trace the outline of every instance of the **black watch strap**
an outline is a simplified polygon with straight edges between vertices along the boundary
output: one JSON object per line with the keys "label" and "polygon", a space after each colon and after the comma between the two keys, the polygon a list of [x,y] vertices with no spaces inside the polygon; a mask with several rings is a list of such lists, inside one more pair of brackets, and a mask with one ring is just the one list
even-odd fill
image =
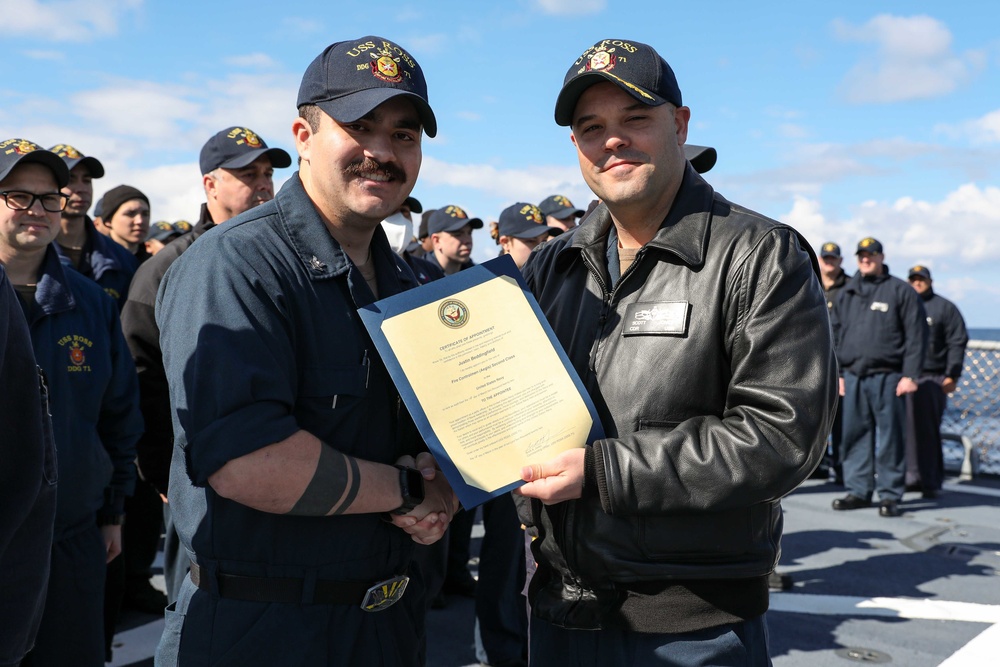
{"label": "black watch strap", "polygon": [[419,470],[401,465],[394,466],[399,470],[399,479],[400,491],[403,501],[399,507],[392,511],[393,514],[402,515],[407,513],[422,503],[424,499],[424,480]]}

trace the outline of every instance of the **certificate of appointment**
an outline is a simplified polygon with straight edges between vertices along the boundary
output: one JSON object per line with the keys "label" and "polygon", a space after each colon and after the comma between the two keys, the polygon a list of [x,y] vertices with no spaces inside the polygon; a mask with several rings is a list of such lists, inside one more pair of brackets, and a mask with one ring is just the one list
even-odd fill
{"label": "certificate of appointment", "polygon": [[525,288],[519,271],[510,257],[501,257],[358,310],[417,426],[464,507],[470,508],[521,485],[520,471],[523,466],[547,461],[557,454],[602,437],[597,411],[530,292]]}

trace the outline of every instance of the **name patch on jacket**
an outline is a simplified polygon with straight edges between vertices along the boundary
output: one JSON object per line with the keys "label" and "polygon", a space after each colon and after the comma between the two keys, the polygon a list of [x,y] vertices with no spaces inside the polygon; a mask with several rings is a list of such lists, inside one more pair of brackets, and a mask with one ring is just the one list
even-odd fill
{"label": "name patch on jacket", "polygon": [[672,301],[670,302],[655,302],[635,303],[628,306],[624,320],[623,336],[646,335],[686,335],[690,308],[688,301]]}
{"label": "name patch on jacket", "polygon": [[885,302],[873,302],[869,308],[873,311],[877,311],[885,313],[888,312],[889,304]]}

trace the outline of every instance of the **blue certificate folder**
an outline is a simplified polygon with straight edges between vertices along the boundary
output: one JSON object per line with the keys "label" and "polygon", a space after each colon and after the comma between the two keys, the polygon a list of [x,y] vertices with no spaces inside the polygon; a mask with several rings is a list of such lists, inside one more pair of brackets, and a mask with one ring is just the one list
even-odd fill
{"label": "blue certificate folder", "polygon": [[[522,485],[522,480],[516,479],[498,489],[487,490],[468,484],[442,445],[417,397],[410,379],[404,372],[396,353],[383,330],[383,325],[393,318],[415,309],[445,301],[454,295],[501,277],[506,277],[515,281],[577,390],[591,418],[591,429],[587,440],[588,444],[604,436],[600,421],[593,403],[536,301],[525,285],[519,270],[509,256],[502,256],[409,291],[378,301],[358,311],[404,402],[427,445],[464,507],[469,509]],[[437,354],[439,350],[428,347],[427,354]],[[503,312],[504,304],[494,304]]]}

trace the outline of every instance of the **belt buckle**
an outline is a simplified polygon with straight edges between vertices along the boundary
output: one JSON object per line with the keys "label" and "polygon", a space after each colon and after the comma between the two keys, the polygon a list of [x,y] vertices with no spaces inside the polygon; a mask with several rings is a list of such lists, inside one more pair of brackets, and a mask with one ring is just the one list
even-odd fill
{"label": "belt buckle", "polygon": [[362,610],[369,612],[378,612],[386,609],[396,603],[405,592],[409,579],[408,575],[399,575],[399,576],[376,583],[367,590],[361,605]]}

